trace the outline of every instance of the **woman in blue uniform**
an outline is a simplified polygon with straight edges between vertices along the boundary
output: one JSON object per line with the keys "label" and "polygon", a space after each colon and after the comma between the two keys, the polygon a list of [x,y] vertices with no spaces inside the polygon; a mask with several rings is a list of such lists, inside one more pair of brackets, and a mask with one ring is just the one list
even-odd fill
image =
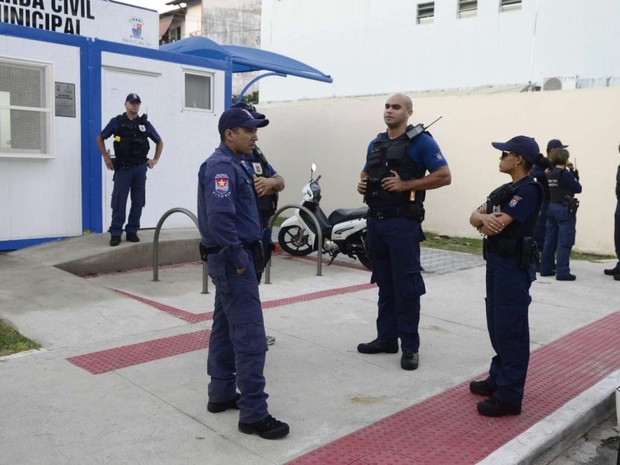
{"label": "woman in blue uniform", "polygon": [[492,346],[496,353],[491,362],[488,377],[484,380],[470,382],[470,390],[473,394],[489,397],[477,404],[478,413],[493,417],[520,414],[529,359],[529,336],[528,311],[531,300],[529,289],[532,281],[535,277],[535,247],[531,237],[542,201],[542,188],[528,174],[539,153],[539,147],[534,139],[526,136],[517,136],[504,143],[492,142],[493,147],[502,151],[499,166],[500,172],[510,175],[511,181],[492,192],[486,202],[471,214],[470,222],[484,237],[484,254],[486,261],[486,314],[488,330]]}

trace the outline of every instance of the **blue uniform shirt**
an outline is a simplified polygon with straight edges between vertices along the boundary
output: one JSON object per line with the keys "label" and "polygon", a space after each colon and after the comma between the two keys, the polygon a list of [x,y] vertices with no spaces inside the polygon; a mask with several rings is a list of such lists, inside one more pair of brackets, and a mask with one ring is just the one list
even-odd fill
{"label": "blue uniform shirt", "polygon": [[[408,153],[411,159],[425,167],[429,172],[433,172],[439,168],[448,164],[437,143],[432,136],[426,133],[422,133],[417,136],[409,146]],[[367,150],[367,159],[363,170],[368,173],[368,168],[367,164],[370,153],[375,143],[376,139],[373,139],[370,143]]]}
{"label": "blue uniform shirt", "polygon": [[[118,122],[117,117],[113,117],[108,123],[105,128],[101,131],[100,136],[103,140],[107,139],[112,135],[117,133],[120,126]],[[147,120],[145,125],[145,129],[148,137],[156,144],[160,142],[161,138],[151,123]],[[122,114],[126,116],[126,113]]]}
{"label": "blue uniform shirt", "polygon": [[261,221],[251,174],[243,167],[241,158],[233,153],[223,142],[208,159],[200,166],[198,185],[198,217],[202,243],[207,247],[220,247],[228,253],[235,268],[245,268],[248,263],[248,257],[243,248],[243,244],[249,244],[260,240],[262,235]]}
{"label": "blue uniform shirt", "polygon": [[[249,162],[249,166],[252,170],[252,174],[261,175],[257,170],[262,170],[262,165],[258,156],[254,151],[252,154],[243,156],[243,159]],[[273,167],[267,162],[267,174],[266,172],[267,177],[272,177],[277,173]]]}

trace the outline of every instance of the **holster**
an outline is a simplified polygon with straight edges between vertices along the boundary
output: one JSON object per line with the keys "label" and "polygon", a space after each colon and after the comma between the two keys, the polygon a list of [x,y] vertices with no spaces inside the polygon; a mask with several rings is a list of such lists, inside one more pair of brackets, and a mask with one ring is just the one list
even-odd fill
{"label": "holster", "polygon": [[246,249],[250,250],[253,256],[255,271],[258,275],[262,274],[266,266],[265,252],[262,241],[258,240]]}
{"label": "holster", "polygon": [[578,208],[579,206],[579,200],[576,198],[569,198],[564,202],[567,207],[569,216],[575,216]]}

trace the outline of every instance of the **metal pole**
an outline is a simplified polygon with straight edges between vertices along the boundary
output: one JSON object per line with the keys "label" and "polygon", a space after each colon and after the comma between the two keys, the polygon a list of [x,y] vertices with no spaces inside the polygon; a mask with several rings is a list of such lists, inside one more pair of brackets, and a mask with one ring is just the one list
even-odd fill
{"label": "metal pole", "polygon": [[[296,205],[292,204],[290,205],[286,205],[277,210],[270,220],[268,228],[272,228],[275,221],[282,212],[288,209],[296,209],[304,211],[309,215],[315,225],[317,238],[317,272],[316,276],[322,276],[322,256],[323,242],[322,233],[319,222],[313,212],[301,205]],[[270,278],[271,260],[266,264],[265,275],[265,284],[271,284]]]}
{"label": "metal pole", "polygon": [[[153,281],[159,281],[158,277],[159,255],[159,237],[162,226],[167,218],[174,213],[183,213],[190,217],[198,229],[198,219],[192,212],[184,208],[177,207],[179,208],[173,208],[165,212],[157,223],[155,230],[153,241]],[[206,261],[203,264],[203,287],[202,294],[208,294],[208,267]]]}

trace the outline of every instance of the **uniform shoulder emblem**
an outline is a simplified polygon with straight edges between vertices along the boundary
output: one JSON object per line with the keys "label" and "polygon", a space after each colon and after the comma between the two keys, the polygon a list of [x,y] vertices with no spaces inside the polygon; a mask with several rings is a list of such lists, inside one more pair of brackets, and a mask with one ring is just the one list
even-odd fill
{"label": "uniform shoulder emblem", "polygon": [[215,194],[221,197],[225,197],[229,195],[229,178],[227,174],[217,174],[214,179],[214,190]]}
{"label": "uniform shoulder emblem", "polygon": [[519,201],[523,198],[517,195],[514,195],[510,201],[509,203],[509,207],[512,208],[516,207]]}

